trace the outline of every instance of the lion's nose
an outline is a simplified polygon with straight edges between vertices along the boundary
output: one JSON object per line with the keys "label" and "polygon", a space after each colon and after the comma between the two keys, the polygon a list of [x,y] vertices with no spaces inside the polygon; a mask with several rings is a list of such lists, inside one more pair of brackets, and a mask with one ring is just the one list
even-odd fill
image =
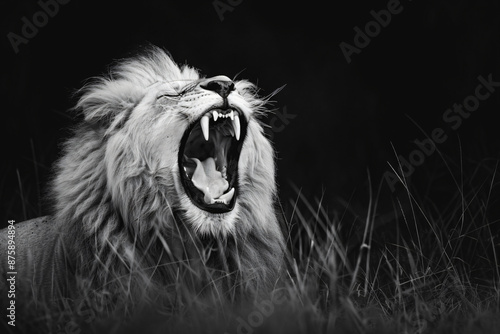
{"label": "lion's nose", "polygon": [[199,86],[202,88],[208,90],[213,91],[217,93],[223,98],[225,99],[235,88],[234,84],[232,81],[228,80],[211,80]]}

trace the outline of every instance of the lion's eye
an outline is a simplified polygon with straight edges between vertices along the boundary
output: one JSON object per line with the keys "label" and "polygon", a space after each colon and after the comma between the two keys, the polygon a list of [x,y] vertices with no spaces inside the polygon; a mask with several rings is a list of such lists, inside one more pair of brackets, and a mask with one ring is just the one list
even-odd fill
{"label": "lion's eye", "polygon": [[183,96],[185,94],[192,90],[196,87],[196,83],[192,83],[187,85],[182,86],[180,83],[172,83],[169,91],[157,97],[159,99],[163,97],[170,98],[179,98]]}
{"label": "lion's eye", "polygon": [[178,98],[182,96],[183,94],[182,90],[170,89],[164,93],[160,95],[159,95],[157,99],[164,98],[162,97],[171,98]]}
{"label": "lion's eye", "polygon": [[178,93],[164,93],[166,94],[159,95],[157,98],[157,99],[166,98],[178,98],[182,96],[182,94]]}

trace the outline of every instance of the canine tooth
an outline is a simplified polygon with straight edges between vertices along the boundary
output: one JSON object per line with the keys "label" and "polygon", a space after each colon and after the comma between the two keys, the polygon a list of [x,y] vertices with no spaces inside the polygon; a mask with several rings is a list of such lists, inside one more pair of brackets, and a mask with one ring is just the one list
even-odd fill
{"label": "canine tooth", "polygon": [[219,116],[218,112],[214,110],[213,113],[213,118],[214,122],[217,121],[217,120]]}
{"label": "canine tooth", "polygon": [[238,141],[240,138],[240,132],[241,130],[239,116],[237,115],[235,115],[233,121],[232,119],[232,124],[235,132],[235,136]]}
{"label": "canine tooth", "polygon": [[233,186],[230,191],[224,194],[218,198],[215,199],[215,201],[220,201],[224,203],[224,204],[228,204],[232,199],[234,195],[235,190]]}
{"label": "canine tooth", "polygon": [[209,116],[206,115],[201,118],[200,122],[203,134],[206,141],[208,141],[209,137]]}
{"label": "canine tooth", "polygon": [[229,117],[232,119],[230,120],[234,120],[234,111],[231,111],[229,115]]}

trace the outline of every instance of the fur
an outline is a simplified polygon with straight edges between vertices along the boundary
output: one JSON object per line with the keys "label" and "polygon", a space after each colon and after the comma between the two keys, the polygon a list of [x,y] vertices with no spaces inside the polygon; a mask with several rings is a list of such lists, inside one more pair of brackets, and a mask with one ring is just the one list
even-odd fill
{"label": "fur", "polygon": [[32,270],[42,286],[51,286],[49,298],[54,298],[55,290],[65,295],[83,282],[94,288],[128,296],[143,296],[150,291],[166,293],[170,297],[180,289],[197,294],[212,294],[224,299],[263,295],[272,289],[278,280],[283,265],[284,241],[274,207],[276,196],[274,153],[271,145],[264,135],[258,117],[266,112],[265,101],[256,96],[256,86],[245,80],[235,81],[235,91],[229,95],[228,102],[238,106],[248,121],[247,133],[238,164],[239,192],[234,209],[228,213],[214,214],[200,209],[191,202],[181,185],[177,158],[181,139],[186,129],[209,107],[221,100],[218,94],[201,89],[199,85],[207,80],[189,66],[178,67],[162,49],[153,48],[142,55],[121,62],[112,68],[109,75],[95,80],[81,90],[76,109],[82,113],[84,119],[64,146],[62,157],[57,163],[51,189],[54,205],[54,214],[47,218],[41,234],[29,224],[23,236],[27,245],[51,244],[52,248],[30,249]]}

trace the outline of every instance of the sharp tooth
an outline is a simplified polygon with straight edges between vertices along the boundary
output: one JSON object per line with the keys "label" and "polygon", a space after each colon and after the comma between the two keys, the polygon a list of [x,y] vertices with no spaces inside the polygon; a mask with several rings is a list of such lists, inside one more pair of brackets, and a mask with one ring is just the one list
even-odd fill
{"label": "sharp tooth", "polygon": [[206,141],[208,141],[209,137],[209,116],[206,115],[201,118],[200,122],[203,134]]}
{"label": "sharp tooth", "polygon": [[214,110],[213,113],[213,118],[214,122],[217,121],[217,120],[219,116],[218,112]]}
{"label": "sharp tooth", "polygon": [[232,119],[230,120],[234,120],[234,111],[231,111],[229,115],[229,117]]}
{"label": "sharp tooth", "polygon": [[233,186],[230,191],[224,194],[218,198],[214,199],[217,202],[221,202],[225,204],[229,204],[229,203],[232,199],[234,195],[235,190]]}
{"label": "sharp tooth", "polygon": [[234,130],[236,139],[239,140],[240,138],[240,132],[241,128],[240,127],[240,123],[239,116],[237,115],[235,115],[233,121],[232,119],[232,123]]}

